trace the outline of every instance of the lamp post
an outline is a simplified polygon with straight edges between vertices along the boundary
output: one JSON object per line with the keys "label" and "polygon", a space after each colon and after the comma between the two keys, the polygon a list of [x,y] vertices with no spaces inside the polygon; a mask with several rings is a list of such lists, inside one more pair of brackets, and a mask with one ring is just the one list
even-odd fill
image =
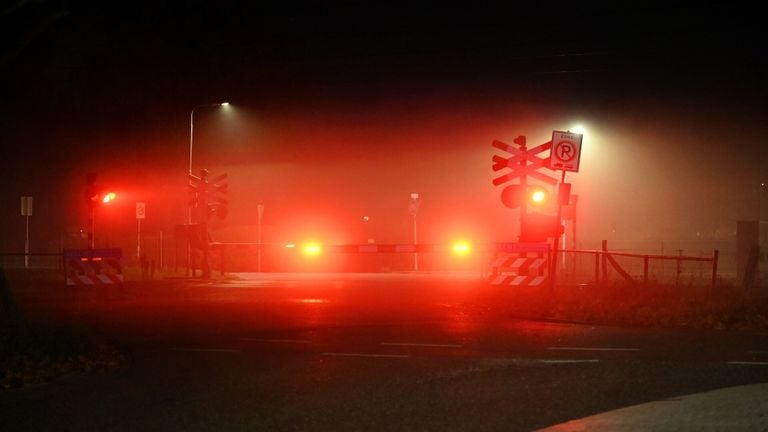
{"label": "lamp post", "polygon": [[[190,113],[190,132],[189,153],[189,157],[188,180],[192,174],[193,149],[194,135],[194,115],[196,110],[200,108],[228,106],[229,102],[202,104],[193,107]],[[192,257],[192,250],[191,245],[188,244],[187,257],[187,275],[189,275]],[[187,221],[188,225],[192,225],[192,208],[191,205],[188,209],[188,217]],[[194,278],[194,270],[192,270],[192,275]]]}
{"label": "lamp post", "polygon": [[[196,110],[200,108],[214,107],[225,106],[229,106],[229,102],[220,102],[222,103],[201,104],[196,106],[191,110],[190,117],[190,132],[189,155],[189,165],[188,174],[192,176],[193,147],[194,131],[194,115]],[[192,210],[193,209],[189,208],[188,215],[188,223],[191,224],[192,222]]]}
{"label": "lamp post", "polygon": [[411,193],[410,196],[411,200],[409,204],[409,211],[413,218],[413,230],[414,258],[414,271],[418,271],[418,254],[415,250],[417,243],[417,229],[416,218],[420,202],[419,195],[418,193]]}

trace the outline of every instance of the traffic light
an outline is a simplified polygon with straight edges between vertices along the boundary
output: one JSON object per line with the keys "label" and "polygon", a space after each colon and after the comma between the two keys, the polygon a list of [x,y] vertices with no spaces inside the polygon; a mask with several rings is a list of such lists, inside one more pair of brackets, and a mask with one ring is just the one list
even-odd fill
{"label": "traffic light", "polygon": [[521,225],[520,241],[533,243],[540,242],[545,242],[549,238],[553,238],[563,234],[564,230],[563,226],[559,222],[557,216],[553,215],[547,215],[536,212],[533,212],[522,216]]}

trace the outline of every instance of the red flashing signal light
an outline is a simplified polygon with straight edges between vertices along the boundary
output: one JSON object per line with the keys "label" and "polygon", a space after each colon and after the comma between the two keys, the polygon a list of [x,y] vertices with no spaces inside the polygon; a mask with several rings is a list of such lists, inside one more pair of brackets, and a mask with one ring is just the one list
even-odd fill
{"label": "red flashing signal light", "polygon": [[528,200],[531,205],[536,206],[542,206],[546,204],[548,200],[548,194],[546,190],[540,187],[531,187],[528,191]]}
{"label": "red flashing signal light", "polygon": [[113,192],[108,192],[103,195],[102,202],[106,204],[106,203],[110,203],[110,202],[115,200],[116,198],[116,194]]}
{"label": "red flashing signal light", "polygon": [[307,243],[302,246],[302,253],[306,256],[312,258],[319,256],[322,252],[322,246],[317,243]]}
{"label": "red flashing signal light", "polygon": [[453,243],[451,249],[452,253],[456,256],[461,257],[465,257],[471,254],[472,250],[472,245],[466,241],[461,240]]}

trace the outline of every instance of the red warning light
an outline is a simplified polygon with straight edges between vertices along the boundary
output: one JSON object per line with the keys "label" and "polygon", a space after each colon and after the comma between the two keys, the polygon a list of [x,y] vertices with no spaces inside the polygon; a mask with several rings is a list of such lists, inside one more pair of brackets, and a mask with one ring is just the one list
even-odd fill
{"label": "red warning light", "polygon": [[322,252],[322,246],[317,243],[307,243],[302,246],[302,252],[305,256],[310,257],[315,257],[319,256]]}
{"label": "red warning light", "polygon": [[529,199],[531,204],[536,206],[540,206],[545,205],[548,199],[548,195],[547,191],[542,188],[538,187],[534,187],[529,190]]}
{"label": "red warning light", "polygon": [[451,248],[453,254],[459,257],[464,257],[469,255],[472,251],[472,245],[464,240],[454,242]]}
{"label": "red warning light", "polygon": [[102,199],[102,202],[106,204],[106,203],[110,203],[112,201],[116,199],[116,194],[113,192],[107,192],[109,193],[105,193]]}

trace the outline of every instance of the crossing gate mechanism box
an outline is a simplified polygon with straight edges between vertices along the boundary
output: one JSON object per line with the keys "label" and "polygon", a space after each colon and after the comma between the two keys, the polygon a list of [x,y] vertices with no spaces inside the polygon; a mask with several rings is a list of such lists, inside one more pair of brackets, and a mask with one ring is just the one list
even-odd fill
{"label": "crossing gate mechanism box", "polygon": [[513,243],[509,244],[503,244],[498,247],[491,263],[491,275],[489,281],[490,285],[524,287],[535,287],[544,286],[548,280],[549,262],[549,245],[544,243]]}
{"label": "crossing gate mechanism box", "polygon": [[64,265],[66,276],[66,285],[70,286],[91,285],[107,285],[120,284],[124,282],[122,262],[122,249],[116,248],[108,248],[104,249],[65,249],[63,253]]}

